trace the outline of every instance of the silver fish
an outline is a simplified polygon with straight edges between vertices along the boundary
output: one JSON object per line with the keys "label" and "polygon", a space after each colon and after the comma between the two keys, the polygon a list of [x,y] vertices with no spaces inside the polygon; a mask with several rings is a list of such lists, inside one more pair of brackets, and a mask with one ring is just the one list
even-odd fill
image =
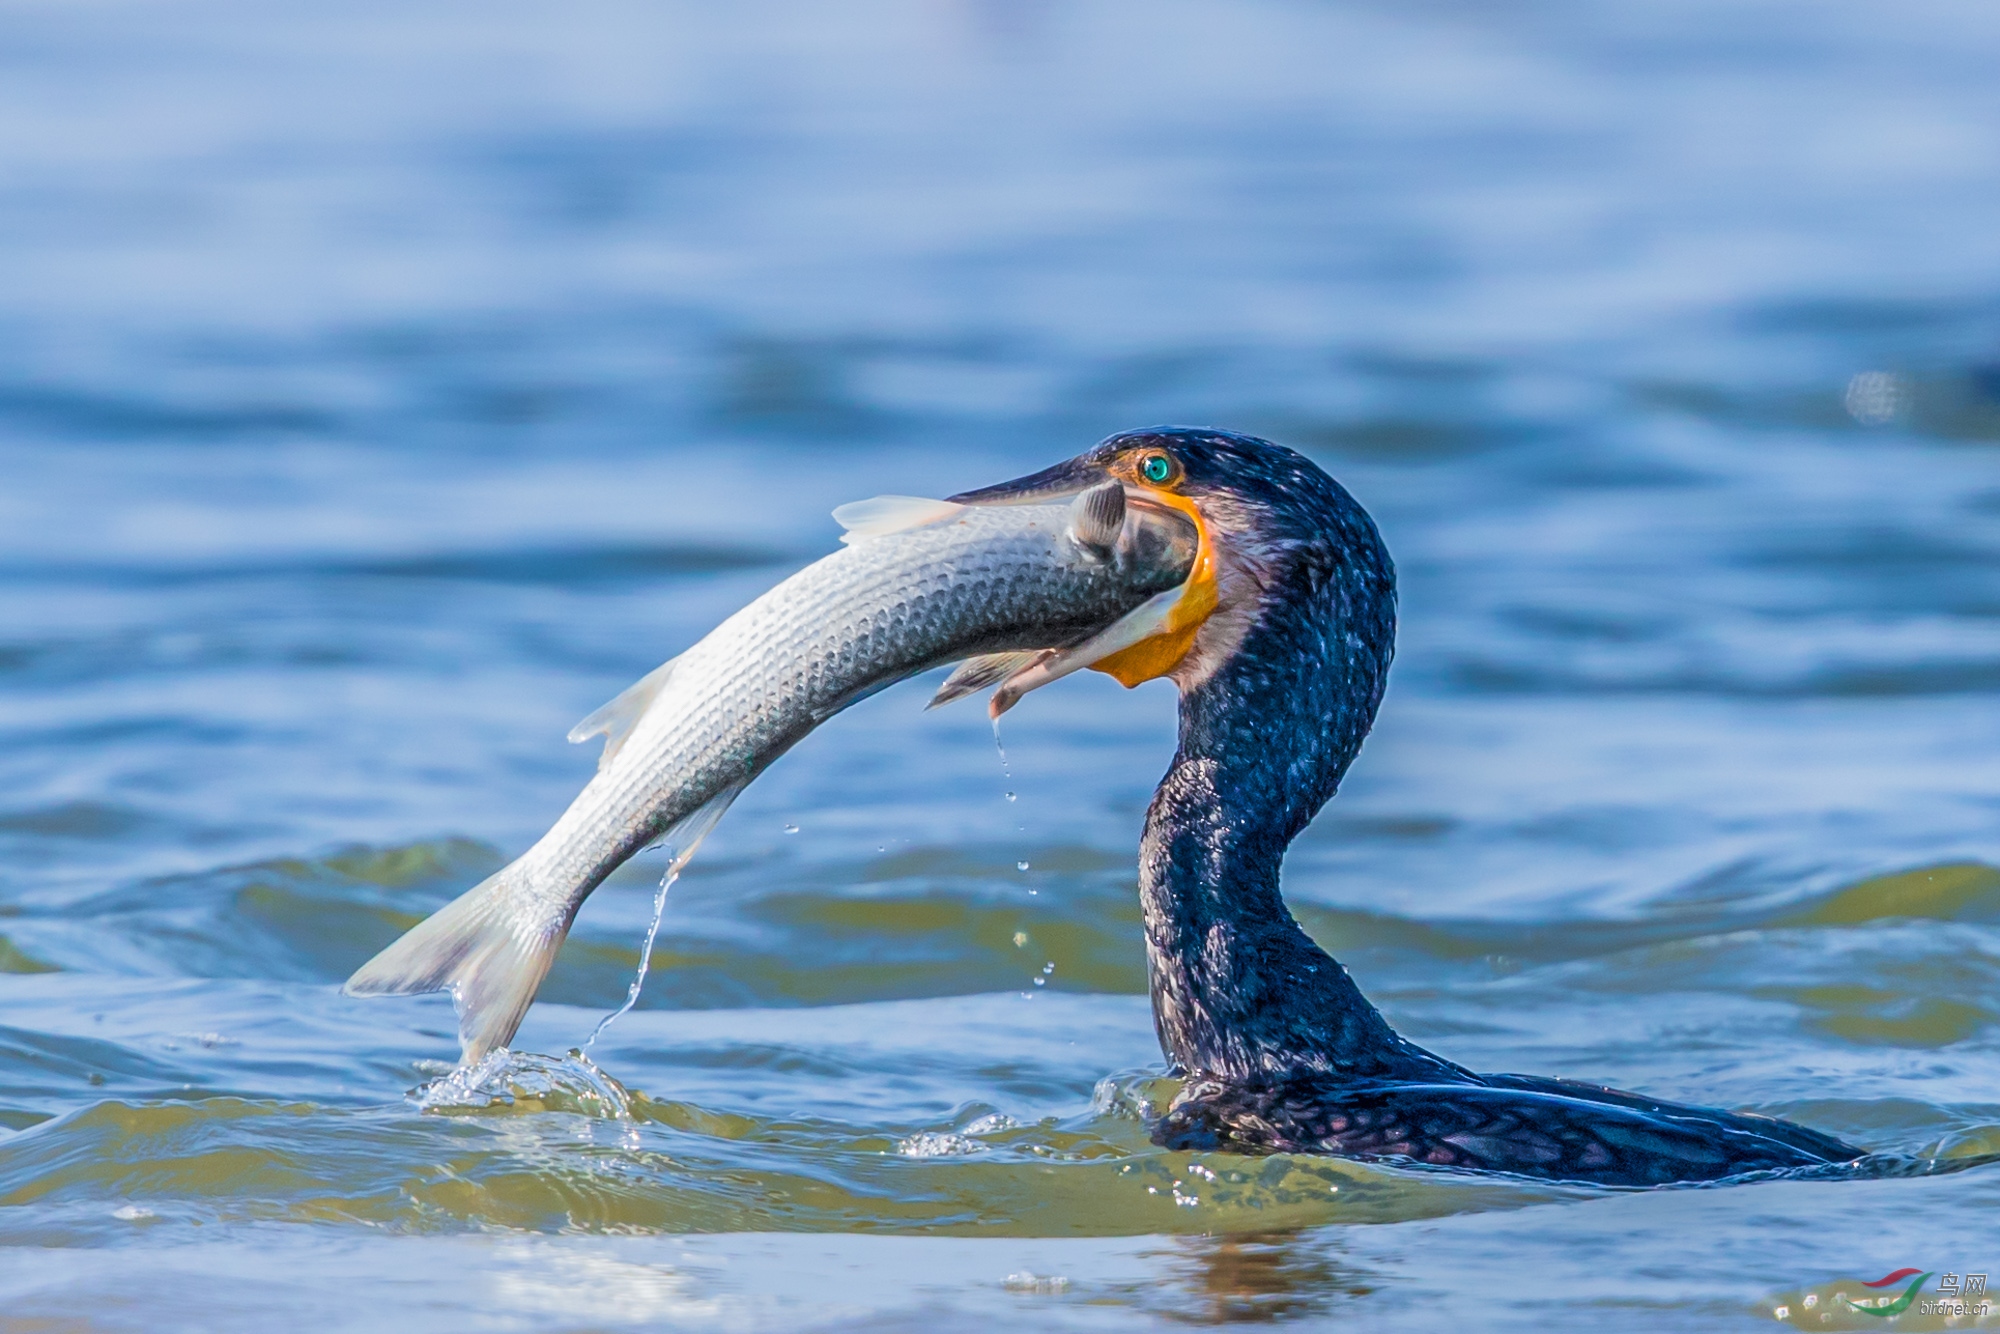
{"label": "silver fish", "polygon": [[969,505],[892,496],[837,509],[849,546],[790,577],[578,724],[569,740],[606,736],[598,773],[546,835],[517,860],[416,926],[358,970],[343,988],[351,996],[451,991],[458,1007],[464,1063],[511,1041],[583,900],[615,869],[648,845],[667,844],[675,867],[683,864],[737,794],[767,766],[831,715],[887,686],[945,662],[974,658],[940,692],[934,704],[1034,668],[1038,680],[1107,656],[1153,632],[1194,566],[1200,535],[1181,514],[1132,498],[1115,480],[1085,491],[1069,503]]}

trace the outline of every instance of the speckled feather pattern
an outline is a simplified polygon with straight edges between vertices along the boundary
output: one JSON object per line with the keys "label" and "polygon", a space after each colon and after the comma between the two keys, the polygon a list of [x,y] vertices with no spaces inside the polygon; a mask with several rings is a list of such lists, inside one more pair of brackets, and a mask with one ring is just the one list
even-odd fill
{"label": "speckled feather pattern", "polygon": [[1262,1152],[1315,1151],[1368,1160],[1400,1160],[1435,1167],[1481,1170],[1621,1186],[1648,1186],[1817,1167],[1855,1157],[1855,1151],[1828,1136],[1783,1121],[1631,1097],[1616,1091],[1567,1081],[1494,1076],[1468,1084],[1364,1083],[1336,1089],[1314,1079],[1255,1086],[1193,1080],[1156,1129],[1157,1137],[1179,1148]]}

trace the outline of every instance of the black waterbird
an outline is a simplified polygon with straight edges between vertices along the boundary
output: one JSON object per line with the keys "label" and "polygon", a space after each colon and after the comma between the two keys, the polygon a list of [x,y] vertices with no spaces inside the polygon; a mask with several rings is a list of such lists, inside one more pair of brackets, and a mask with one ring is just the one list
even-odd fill
{"label": "black waterbird", "polygon": [[1116,477],[1134,494],[1187,512],[1202,530],[1203,552],[1181,613],[1151,639],[1096,665],[1129,684],[1165,675],[1180,687],[1178,750],[1148,809],[1139,865],[1152,1005],[1159,1040],[1185,1086],[1153,1130],[1155,1142],[1174,1149],[1322,1153],[1625,1186],[1688,1182],[1854,1161],[1864,1153],[1828,1135],[1783,1120],[1684,1105],[1561,1078],[1474,1073],[1401,1037],[1288,911],[1278,885],[1284,850],[1335,792],[1376,717],[1393,651],[1396,599],[1393,563],[1371,518],[1338,483],[1301,454],[1261,439],[1209,429],[1161,428],[1116,435],[1078,458],[1026,477],[952,498],[967,504],[1015,503],[1081,492]]}

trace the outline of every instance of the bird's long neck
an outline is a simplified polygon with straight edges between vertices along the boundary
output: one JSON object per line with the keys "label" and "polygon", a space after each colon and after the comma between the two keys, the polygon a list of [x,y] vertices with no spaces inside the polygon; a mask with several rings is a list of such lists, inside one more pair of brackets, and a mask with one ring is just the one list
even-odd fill
{"label": "bird's long neck", "polygon": [[1182,696],[1179,749],[1150,807],[1139,867],[1153,1006],[1161,1044],[1178,1067],[1240,1083],[1270,1083],[1300,1076],[1371,1078],[1453,1078],[1458,1069],[1399,1038],[1336,962],[1307,936],[1286,908],[1278,884],[1284,849],[1333,793],[1371,725],[1386,677],[1394,630],[1393,577],[1384,554],[1378,563],[1337,561],[1285,571],[1265,592],[1257,618],[1227,661]]}

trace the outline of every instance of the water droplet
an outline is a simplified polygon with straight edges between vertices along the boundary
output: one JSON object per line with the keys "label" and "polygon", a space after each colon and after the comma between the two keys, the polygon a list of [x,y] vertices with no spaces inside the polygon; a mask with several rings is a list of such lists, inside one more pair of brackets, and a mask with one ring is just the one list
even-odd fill
{"label": "water droplet", "polygon": [[1016,863],[1017,871],[1025,872],[1030,869],[1030,862],[1026,860],[1021,860]]}
{"label": "water droplet", "polygon": [[783,833],[790,835],[800,833],[799,825],[788,823],[783,826]]}
{"label": "water droplet", "polygon": [[1038,976],[1032,979],[1033,985],[1037,987],[1044,987],[1046,984],[1046,979]]}
{"label": "water droplet", "polygon": [[1052,974],[1055,968],[1055,964],[1052,960],[1045,963],[1042,971],[1044,975]]}
{"label": "water droplet", "polygon": [[1852,418],[1865,425],[1885,425],[1895,420],[1907,406],[1910,397],[1909,386],[1901,376],[1889,371],[1876,370],[1862,372],[1853,376],[1844,395],[1844,403]]}
{"label": "water droplet", "polygon": [[1024,947],[1028,942],[1029,938],[1027,933],[1022,931],[1018,931],[1013,934],[1013,943],[1018,948]]}
{"label": "water droplet", "polygon": [[1005,800],[1011,803],[1016,802],[1018,798],[1016,793],[1012,791],[1008,791],[1004,793]]}

